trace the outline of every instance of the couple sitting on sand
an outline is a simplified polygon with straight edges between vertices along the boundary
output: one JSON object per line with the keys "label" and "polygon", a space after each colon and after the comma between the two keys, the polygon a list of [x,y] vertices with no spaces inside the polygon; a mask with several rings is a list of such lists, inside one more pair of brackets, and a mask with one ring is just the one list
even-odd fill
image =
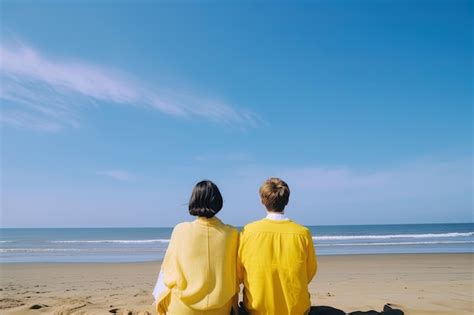
{"label": "couple sitting on sand", "polygon": [[[158,314],[184,315],[204,314],[223,315],[245,313],[255,315],[299,315],[308,314],[311,306],[308,285],[316,273],[317,263],[311,233],[307,228],[294,222],[285,216],[284,210],[289,201],[290,191],[288,186],[282,179],[270,178],[260,188],[260,197],[268,215],[263,219],[246,225],[240,233],[234,227],[225,224],[215,216],[223,207],[223,200],[217,186],[210,181],[199,182],[194,188],[189,203],[189,213],[197,218],[194,222],[179,223],[173,230],[170,242],[163,261],[160,274],[154,292]],[[241,282],[243,285],[243,302],[240,311],[237,306]]]}

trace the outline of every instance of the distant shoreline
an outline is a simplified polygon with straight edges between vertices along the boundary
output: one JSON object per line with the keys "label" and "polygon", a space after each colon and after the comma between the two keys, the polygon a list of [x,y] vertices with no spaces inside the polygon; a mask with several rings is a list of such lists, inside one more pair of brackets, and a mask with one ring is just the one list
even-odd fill
{"label": "distant shoreline", "polygon": [[[20,266],[25,265],[25,266],[36,265],[98,265],[129,265],[152,264],[161,264],[163,260],[150,260],[148,261],[136,261],[120,262],[122,261],[114,262],[53,262],[55,261],[47,262],[0,262],[0,267],[6,265],[16,265]],[[389,253],[377,254],[379,253],[371,254],[340,254],[318,255],[318,257],[337,257],[342,258],[353,257],[358,256],[363,257],[390,256],[396,257],[398,258],[404,256],[434,256],[445,255],[449,256],[464,255],[473,255],[474,258],[474,252],[458,252],[454,253]]]}
{"label": "distant shoreline", "polygon": [[[335,227],[358,226],[390,226],[413,225],[442,225],[451,224],[455,225],[466,224],[474,224],[474,221],[467,222],[437,222],[429,223],[431,222],[413,223],[384,223],[376,224],[377,223],[364,224],[304,224],[305,226],[310,227]],[[122,226],[110,227],[104,227],[96,226],[94,227],[0,227],[0,230],[5,229],[158,229],[171,229],[175,226],[136,226],[126,227]],[[235,225],[233,226],[239,229],[243,228],[243,225]],[[299,222],[298,220],[295,221]]]}

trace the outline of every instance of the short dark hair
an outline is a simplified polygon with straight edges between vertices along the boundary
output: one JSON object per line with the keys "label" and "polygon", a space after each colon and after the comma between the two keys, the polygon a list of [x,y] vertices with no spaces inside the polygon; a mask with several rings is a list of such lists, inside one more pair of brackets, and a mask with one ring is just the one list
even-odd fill
{"label": "short dark hair", "polygon": [[275,212],[282,212],[288,203],[290,194],[290,190],[286,182],[278,178],[273,177],[266,180],[261,187],[259,191],[262,203],[264,204],[268,211]]}
{"label": "short dark hair", "polygon": [[212,181],[208,180],[203,180],[195,185],[190,198],[188,207],[190,215],[196,216],[210,218],[214,216],[222,209],[223,205],[223,201],[222,196],[218,188]]}

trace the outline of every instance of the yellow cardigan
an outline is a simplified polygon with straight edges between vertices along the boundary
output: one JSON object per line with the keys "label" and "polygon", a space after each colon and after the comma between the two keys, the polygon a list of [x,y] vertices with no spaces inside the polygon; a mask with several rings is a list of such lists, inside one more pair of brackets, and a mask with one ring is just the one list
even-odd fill
{"label": "yellow cardigan", "polygon": [[208,219],[201,217],[192,222],[179,223],[174,229],[162,265],[162,271],[164,275],[164,283],[167,288],[157,299],[156,305],[158,314],[166,314],[168,307],[173,299],[179,299],[175,305],[182,305],[187,308],[186,313],[199,312],[210,310],[215,310],[225,307],[237,293],[239,289],[236,268],[238,241],[238,231],[229,225],[225,225],[216,217]]}
{"label": "yellow cardigan", "polygon": [[244,282],[244,304],[251,315],[301,315],[306,314],[310,307],[310,295],[308,289],[308,284],[316,274],[317,264],[311,233],[307,228],[288,220],[276,220],[264,219],[246,225],[240,235],[240,241],[238,257],[238,272],[240,280]]}

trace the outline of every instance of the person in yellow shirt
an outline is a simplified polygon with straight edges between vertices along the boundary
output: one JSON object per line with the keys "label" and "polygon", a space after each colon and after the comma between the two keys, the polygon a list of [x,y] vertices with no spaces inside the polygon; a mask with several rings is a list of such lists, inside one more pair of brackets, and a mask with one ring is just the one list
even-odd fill
{"label": "person in yellow shirt", "polygon": [[189,203],[189,213],[197,217],[196,221],[180,223],[174,229],[162,265],[161,270],[154,293],[156,300],[156,309],[159,314],[184,315],[229,315],[232,307],[238,298],[239,285],[236,267],[238,244],[238,232],[234,227],[225,224],[215,216],[221,209],[223,205],[223,200],[218,188],[213,182],[205,180],[197,183],[193,191]]}
{"label": "person in yellow shirt", "polygon": [[289,186],[282,180],[277,178],[269,178],[259,189],[261,200],[267,211],[267,218],[246,225],[241,232],[237,263],[239,280],[244,283],[243,298],[243,304],[246,311],[252,315],[303,315],[309,313],[311,305],[308,284],[316,274],[317,264],[311,233],[309,229],[292,221],[285,216],[284,210],[288,203],[290,194]]}

